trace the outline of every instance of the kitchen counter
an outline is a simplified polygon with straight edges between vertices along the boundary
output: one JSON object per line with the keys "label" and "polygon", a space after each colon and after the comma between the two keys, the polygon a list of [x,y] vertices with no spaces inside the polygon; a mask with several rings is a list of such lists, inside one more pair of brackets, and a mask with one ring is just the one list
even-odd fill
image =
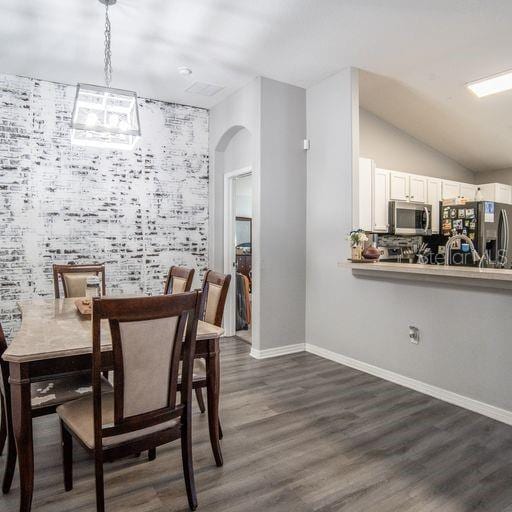
{"label": "kitchen counter", "polygon": [[420,281],[424,281],[432,283],[439,282],[450,284],[512,290],[512,270],[486,268],[451,266],[398,263],[382,262],[366,263],[339,262],[338,267],[351,269],[353,274],[357,277],[381,279],[394,279]]}

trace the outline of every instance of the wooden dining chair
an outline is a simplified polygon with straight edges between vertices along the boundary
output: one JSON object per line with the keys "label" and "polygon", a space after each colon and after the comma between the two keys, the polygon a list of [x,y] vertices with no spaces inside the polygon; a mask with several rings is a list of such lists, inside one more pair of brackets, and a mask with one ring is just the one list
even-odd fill
{"label": "wooden dining chair", "polygon": [[[103,463],[142,452],[181,438],[182,462],[189,506],[194,511],[197,506],[192,457],[191,418],[192,377],[197,325],[201,304],[201,292],[197,292],[137,298],[93,298],[93,328],[92,332],[93,360],[92,364],[93,396],[67,403],[57,408],[61,423],[65,490],[69,492],[73,488],[72,465],[72,437],[76,439],[95,459],[97,511],[104,512],[104,490]],[[102,393],[101,384],[102,361],[101,350],[101,320],[108,320],[112,339],[114,378],[114,392]],[[180,399],[177,404],[178,380],[180,356],[183,360]]]}
{"label": "wooden dining chair", "polygon": [[164,290],[164,294],[166,295],[174,293],[178,293],[189,292],[191,288],[195,271],[188,268],[175,266],[171,266],[165,283]]}
{"label": "wooden dining chair", "polygon": [[[31,384],[31,402],[32,406],[31,413],[33,418],[55,413],[57,407],[65,402],[89,395],[92,391],[90,372],[85,373],[81,372],[60,378],[37,382]],[[2,425],[0,429],[0,449],[6,444],[7,455],[2,486],[2,491],[5,495],[10,491],[16,464],[17,455],[12,424],[11,399],[9,380],[9,364],[2,359],[3,352],[8,348],[2,327],[0,324],[0,394]],[[101,384],[105,392],[112,388],[107,380],[102,377]]]}
{"label": "wooden dining chair", "polygon": [[[208,270],[203,279],[201,314],[201,319],[216,326],[222,326],[223,314],[232,275],[226,275]],[[194,366],[193,385],[202,413],[206,412],[201,389],[206,388],[207,396],[208,410],[218,409],[220,388],[220,382],[218,378],[220,374],[219,357],[213,359],[195,359]],[[216,463],[219,467],[223,465],[219,442],[223,436],[220,422],[215,422],[210,414],[208,416],[210,440]],[[213,382],[210,376],[210,369],[212,364],[217,364],[217,382]]]}
{"label": "wooden dining chair", "polygon": [[87,279],[94,276],[99,277],[101,282],[101,292],[103,296],[106,294],[105,264],[54,264],[53,269],[54,291],[56,299],[60,298],[60,282],[64,293],[64,298],[83,297],[86,295],[86,291]]}

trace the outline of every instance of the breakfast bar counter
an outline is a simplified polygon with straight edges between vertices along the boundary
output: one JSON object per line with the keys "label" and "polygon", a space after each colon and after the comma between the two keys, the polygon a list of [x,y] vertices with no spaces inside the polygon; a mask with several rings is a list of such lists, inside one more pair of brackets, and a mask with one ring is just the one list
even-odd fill
{"label": "breakfast bar counter", "polygon": [[355,263],[347,262],[338,262],[338,267],[351,269],[354,276],[363,278],[409,280],[436,283],[443,282],[447,284],[502,289],[512,290],[512,270],[504,269],[435,265],[383,262]]}

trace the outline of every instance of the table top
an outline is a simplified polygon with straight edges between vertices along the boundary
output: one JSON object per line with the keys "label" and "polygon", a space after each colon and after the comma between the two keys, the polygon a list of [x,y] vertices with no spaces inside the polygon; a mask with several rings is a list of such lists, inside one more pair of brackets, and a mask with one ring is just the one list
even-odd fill
{"label": "table top", "polygon": [[[26,362],[92,353],[92,323],[89,317],[81,315],[76,309],[75,298],[67,299],[41,299],[19,301],[18,305],[22,314],[22,323],[20,329],[3,355],[3,359],[10,362]],[[218,338],[225,332],[222,328],[199,320],[197,332],[197,340]],[[105,324],[102,328],[102,350],[111,350],[110,330],[105,319]]]}

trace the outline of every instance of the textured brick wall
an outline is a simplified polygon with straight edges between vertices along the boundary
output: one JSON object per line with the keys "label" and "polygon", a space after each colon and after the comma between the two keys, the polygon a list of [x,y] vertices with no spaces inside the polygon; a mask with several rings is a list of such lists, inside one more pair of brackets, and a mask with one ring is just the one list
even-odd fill
{"label": "textured brick wall", "polygon": [[202,109],[139,98],[142,138],[134,151],[117,151],[78,147],[70,145],[69,126],[75,91],[73,87],[32,79],[0,74],[0,318],[9,338],[19,323],[15,300],[53,295],[51,265],[55,262],[107,262],[107,289],[117,293],[157,293],[161,291],[163,276],[171,264],[184,264],[203,271],[207,264],[208,194],[208,112]]}

